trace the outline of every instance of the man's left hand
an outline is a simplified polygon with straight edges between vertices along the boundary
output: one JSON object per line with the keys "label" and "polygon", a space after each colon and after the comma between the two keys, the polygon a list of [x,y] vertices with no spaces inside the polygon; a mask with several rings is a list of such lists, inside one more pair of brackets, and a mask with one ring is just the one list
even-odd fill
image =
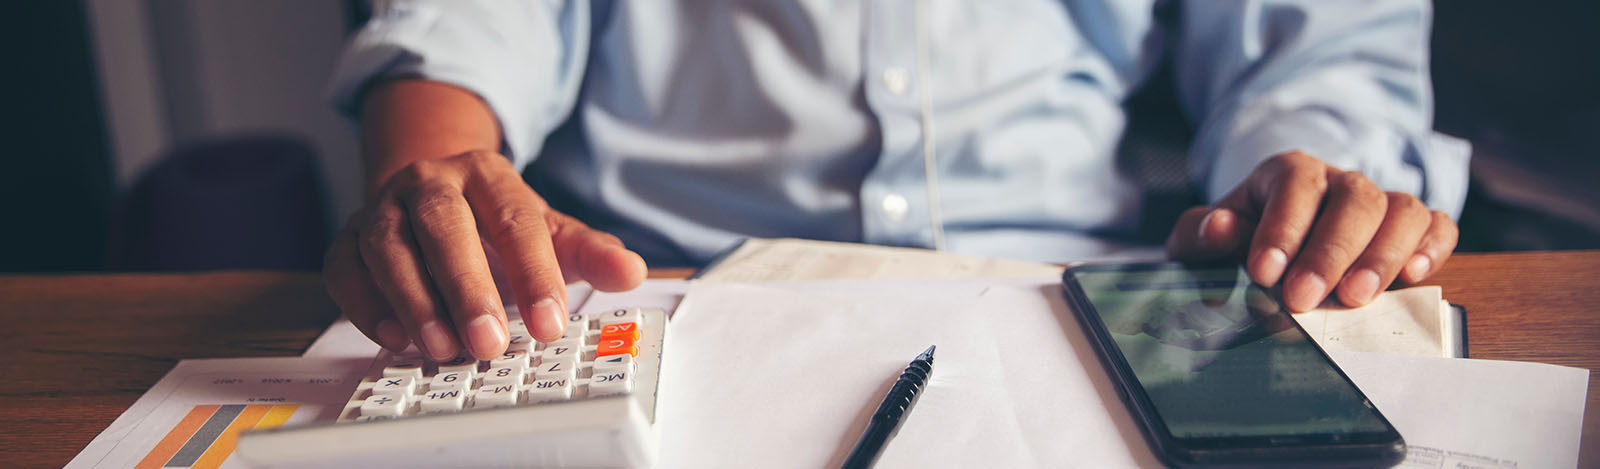
{"label": "man's left hand", "polygon": [[1407,283],[1418,283],[1440,268],[1457,245],[1457,224],[1443,212],[1429,210],[1417,197],[1403,192],[1385,192],[1359,172],[1343,171],[1303,153],[1291,152],[1276,156],[1260,164],[1242,184],[1214,205],[1190,208],[1181,216],[1166,244],[1169,256],[1180,261],[1207,261],[1242,256],[1248,273],[1255,282],[1269,288],[1282,282],[1284,305],[1297,312],[1314,309],[1333,291],[1345,306],[1366,305],[1398,278]]}

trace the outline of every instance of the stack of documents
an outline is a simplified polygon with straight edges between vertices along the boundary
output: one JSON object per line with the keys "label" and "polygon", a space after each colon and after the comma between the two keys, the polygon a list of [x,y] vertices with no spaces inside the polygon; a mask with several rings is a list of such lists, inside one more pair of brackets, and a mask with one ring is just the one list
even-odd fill
{"label": "stack of documents", "polygon": [[[707,283],[692,285],[668,332],[670,351],[662,370],[659,423],[662,429],[662,461],[673,467],[802,467],[837,466],[877,405],[869,397],[883,394],[908,356],[937,343],[939,364],[916,409],[882,457],[885,467],[1160,467],[1063,301],[1056,282],[972,281],[949,282],[855,281],[796,282],[764,285]],[[1405,437],[1409,459],[1400,467],[1575,467],[1588,371],[1543,364],[1343,352],[1332,356]]]}
{"label": "stack of documents", "polygon": [[[916,407],[880,460],[882,467],[1160,467],[1059,291],[1060,267],[939,255],[924,251],[767,240],[746,244],[696,282],[651,280],[630,293],[599,293],[580,285],[569,289],[569,304],[585,307],[636,306],[676,309],[669,325],[657,399],[658,463],[663,467],[835,467],[848,453],[878,402],[910,357],[937,343],[938,365]],[[1401,432],[1409,447],[1404,467],[1575,467],[1589,371],[1534,363],[1454,359],[1449,337],[1460,334],[1441,311],[1437,287],[1389,292],[1366,308],[1301,316],[1300,321]],[[318,409],[343,402],[350,389],[327,390],[326,384],[360,375],[378,349],[346,321],[339,321],[310,348],[300,364],[270,358],[184,362],[87,447],[69,467],[129,467],[149,458],[182,422],[211,404],[297,406],[287,424],[330,417]],[[232,450],[223,438],[203,451]]]}

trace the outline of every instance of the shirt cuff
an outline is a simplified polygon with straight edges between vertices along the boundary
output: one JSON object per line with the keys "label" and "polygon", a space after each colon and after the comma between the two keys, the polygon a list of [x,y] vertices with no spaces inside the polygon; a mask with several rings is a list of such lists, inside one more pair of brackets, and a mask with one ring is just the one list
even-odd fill
{"label": "shirt cuff", "polygon": [[342,54],[327,92],[327,98],[331,105],[353,122],[359,121],[362,94],[372,83],[395,77],[414,77],[451,84],[474,93],[489,106],[499,124],[503,141],[501,150],[520,168],[526,165],[538,150],[542,136],[529,130],[536,128],[537,117],[532,103],[536,102],[528,86],[510,82],[515,77],[528,75],[506,59],[510,52],[484,45],[484,41],[473,40],[470,30],[474,27],[469,19],[455,17],[430,4],[395,3],[369,21],[349,43]]}
{"label": "shirt cuff", "polygon": [[1274,156],[1291,151],[1300,151],[1339,169],[1361,172],[1385,191],[1398,191],[1416,195],[1432,209],[1444,211],[1454,217],[1459,215],[1466,194],[1467,166],[1470,149],[1466,142],[1436,133],[1412,137],[1402,135],[1390,127],[1348,120],[1328,109],[1309,107],[1281,113],[1259,120],[1260,124],[1236,134],[1220,145],[1208,168],[1200,168],[1196,173],[1207,178],[1202,182],[1207,200],[1214,202],[1225,196],[1246,179],[1261,163]]}

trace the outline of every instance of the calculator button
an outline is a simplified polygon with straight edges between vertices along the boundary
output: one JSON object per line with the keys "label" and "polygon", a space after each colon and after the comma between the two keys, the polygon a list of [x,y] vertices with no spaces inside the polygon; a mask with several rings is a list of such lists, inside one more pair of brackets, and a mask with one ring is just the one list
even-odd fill
{"label": "calculator button", "polygon": [[591,397],[596,397],[628,393],[632,391],[632,373],[628,371],[616,370],[609,370],[602,372],[597,371],[590,380],[589,388]]}
{"label": "calculator button", "polygon": [[597,357],[593,363],[593,370],[595,375],[611,370],[633,371],[633,355],[625,354],[613,354],[615,355],[601,356]]}
{"label": "calculator button", "polygon": [[415,380],[421,380],[423,373],[423,362],[419,360],[403,360],[393,362],[384,368],[383,372],[383,376],[388,377],[409,377]]}
{"label": "calculator button", "polygon": [[498,368],[492,368],[483,373],[483,386],[488,386],[498,384],[519,384],[523,382],[526,370],[525,365],[514,365]]}
{"label": "calculator button", "polygon": [[600,323],[602,327],[608,325],[629,322],[640,322],[641,311],[637,308],[628,308],[609,311],[601,314]]}
{"label": "calculator button", "polygon": [[541,363],[555,360],[574,359],[580,355],[582,351],[582,345],[577,341],[570,339],[564,339],[559,341],[553,342],[547,345],[540,355]]}
{"label": "calculator button", "polygon": [[568,319],[567,326],[567,330],[587,331],[590,317],[579,313],[570,313]]}
{"label": "calculator button", "polygon": [[627,322],[603,326],[600,333],[601,340],[614,339],[625,339],[631,341],[637,341],[640,337],[638,323],[634,322]]}
{"label": "calculator button", "polygon": [[597,346],[596,354],[597,358],[618,354],[637,355],[637,349],[633,340],[619,339],[602,339]]}
{"label": "calculator button", "polygon": [[531,350],[534,342],[528,332],[524,331],[518,331],[514,330],[510,332],[507,350],[515,350],[524,351]]}
{"label": "calculator button", "polygon": [[534,380],[564,379],[570,380],[576,377],[577,364],[577,360],[572,358],[556,360],[542,362],[535,372]]}
{"label": "calculator button", "polygon": [[431,413],[450,412],[460,411],[465,403],[466,389],[450,389],[446,390],[432,391],[422,396],[420,404],[420,411],[425,414]]}
{"label": "calculator button", "polygon": [[538,379],[527,387],[527,399],[529,403],[536,403],[567,400],[571,398],[573,386],[572,379],[563,377],[554,379]]}
{"label": "calculator button", "polygon": [[474,398],[473,408],[480,409],[503,407],[512,407],[517,405],[519,392],[517,384],[497,384],[495,385],[486,385],[480,388]]}
{"label": "calculator button", "polygon": [[378,378],[374,384],[371,391],[376,395],[380,394],[391,395],[408,395],[412,394],[416,384],[416,380],[409,376],[402,376],[400,377],[388,377]]}
{"label": "calculator button", "polygon": [[508,350],[499,357],[489,362],[489,368],[494,369],[510,367],[520,368],[525,370],[529,364],[529,356],[527,351],[523,350]]}
{"label": "calculator button", "polygon": [[588,329],[584,328],[568,327],[564,332],[561,340],[566,341],[576,341],[581,347],[588,335]]}
{"label": "calculator button", "polygon": [[461,372],[452,372],[450,373],[439,373],[432,378],[429,384],[429,390],[434,391],[448,389],[463,389],[468,388],[472,380],[469,374]]}
{"label": "calculator button", "polygon": [[362,416],[373,417],[398,417],[403,416],[407,406],[405,395],[392,395],[380,394],[369,397],[361,404],[360,413]]}

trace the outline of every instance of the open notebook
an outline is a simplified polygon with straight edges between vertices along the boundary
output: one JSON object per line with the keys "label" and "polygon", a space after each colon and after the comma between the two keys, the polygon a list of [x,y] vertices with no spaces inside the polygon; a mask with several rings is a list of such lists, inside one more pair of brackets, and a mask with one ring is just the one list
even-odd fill
{"label": "open notebook", "polygon": [[[872,279],[883,280],[985,279],[1037,279],[1041,282],[1058,282],[1063,267],[1029,262],[944,254],[922,249],[878,246],[796,239],[764,239],[750,238],[730,249],[694,277],[702,282],[769,282],[778,281]],[[1386,292],[1371,304],[1358,308],[1343,308],[1334,303],[1294,317],[1325,350],[1368,352],[1400,355],[1466,357],[1465,310],[1445,302],[1438,286],[1420,286]]]}
{"label": "open notebook", "polygon": [[1343,351],[1372,352],[1396,355],[1435,356],[1465,358],[1467,354],[1465,310],[1442,299],[1442,289],[1437,286],[1419,286],[1385,292],[1370,304],[1355,309],[1328,304],[1309,312],[1294,315],[1295,319],[1326,351]]}

